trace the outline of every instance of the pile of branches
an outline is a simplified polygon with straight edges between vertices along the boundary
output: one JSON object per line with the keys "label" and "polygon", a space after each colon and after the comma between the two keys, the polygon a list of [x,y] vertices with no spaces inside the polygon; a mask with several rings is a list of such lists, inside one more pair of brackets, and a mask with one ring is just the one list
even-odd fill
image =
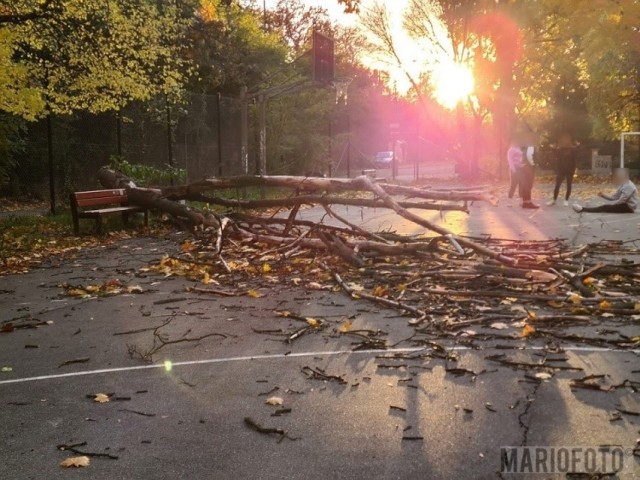
{"label": "pile of branches", "polygon": [[[525,241],[456,235],[414,213],[418,209],[467,212],[468,203],[478,201],[495,203],[495,197],[488,191],[479,189],[443,190],[380,184],[365,176],[352,179],[336,179],[297,177],[243,177],[207,179],[190,185],[153,189],[140,189],[129,179],[106,169],[99,174],[103,185],[110,188],[126,188],[133,203],[161,210],[209,235],[208,247],[202,250],[200,261],[216,261],[221,280],[228,276],[230,286],[236,281],[226,259],[260,262],[266,255],[280,265],[303,257],[317,266],[339,287],[352,297],[395,308],[421,328],[455,335],[472,325],[482,325],[505,321],[521,321],[549,325],[584,323],[598,317],[637,320],[640,310],[640,272],[636,263],[623,259],[638,254],[635,243],[605,242],[573,248],[561,240]],[[335,205],[387,208],[424,229],[423,235],[401,235],[394,232],[369,232],[336,213]],[[291,193],[275,199],[239,200],[211,195],[215,191],[246,187],[287,189]],[[301,220],[298,212],[307,205],[321,205],[331,222]],[[230,209],[223,214],[197,210],[177,200],[194,200]],[[636,341],[621,337],[613,345],[632,347]],[[250,252],[242,245],[252,245]],[[363,288],[353,289],[354,282]]]}

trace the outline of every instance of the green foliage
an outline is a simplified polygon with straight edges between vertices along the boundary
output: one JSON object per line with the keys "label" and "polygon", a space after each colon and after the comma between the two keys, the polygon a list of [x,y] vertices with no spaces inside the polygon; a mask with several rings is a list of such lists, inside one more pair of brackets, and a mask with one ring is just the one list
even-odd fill
{"label": "green foliage", "polygon": [[120,172],[134,180],[138,184],[145,186],[155,186],[168,184],[172,182],[181,183],[187,180],[187,171],[167,164],[163,170],[153,166],[137,164],[133,164],[120,157],[113,155],[109,167]]}
{"label": "green foliage", "polygon": [[24,121],[17,117],[4,113],[0,111],[0,189],[7,186],[11,170],[15,167],[15,155],[24,149]]}
{"label": "green foliage", "polygon": [[[51,0],[42,14],[24,21],[0,24],[0,67],[0,85],[6,90],[11,90],[14,95],[0,95],[0,108],[30,120],[52,113],[65,114],[78,110],[97,112],[119,109],[133,100],[147,100],[159,93],[168,93],[180,88],[189,72],[188,62],[181,54],[183,33],[189,22],[181,18],[175,7],[149,0]],[[17,14],[32,11],[33,2],[29,0],[15,0],[13,7]]]}

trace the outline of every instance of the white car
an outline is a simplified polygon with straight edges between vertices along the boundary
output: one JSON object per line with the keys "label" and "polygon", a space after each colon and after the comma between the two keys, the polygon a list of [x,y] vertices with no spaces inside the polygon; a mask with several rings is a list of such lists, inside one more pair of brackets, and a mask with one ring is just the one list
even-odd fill
{"label": "white car", "polygon": [[394,159],[394,151],[383,151],[377,153],[374,158],[374,164],[376,168],[389,168],[392,166]]}

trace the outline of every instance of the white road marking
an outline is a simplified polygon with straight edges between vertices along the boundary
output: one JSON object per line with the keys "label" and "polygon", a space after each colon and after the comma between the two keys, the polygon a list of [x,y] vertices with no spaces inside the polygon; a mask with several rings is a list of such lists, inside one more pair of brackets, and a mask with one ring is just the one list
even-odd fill
{"label": "white road marking", "polygon": [[[414,353],[431,350],[427,347],[416,347],[412,348],[401,348],[382,350],[369,350],[351,351],[347,350],[331,351],[302,352],[286,354],[273,354],[216,358],[175,362],[171,362],[171,368],[187,366],[246,361],[312,357],[317,356],[337,356],[368,355],[402,353]],[[18,378],[0,381],[0,385],[31,382],[65,378],[143,370],[158,369],[166,368],[164,363],[91,370]],[[623,350],[595,347],[564,347],[563,350],[567,351],[592,353],[599,352],[631,353],[640,354],[640,349]],[[452,346],[448,351],[478,351],[470,347],[459,346]],[[543,350],[545,348],[532,346],[524,349],[518,349],[519,352],[528,350],[537,351]]]}

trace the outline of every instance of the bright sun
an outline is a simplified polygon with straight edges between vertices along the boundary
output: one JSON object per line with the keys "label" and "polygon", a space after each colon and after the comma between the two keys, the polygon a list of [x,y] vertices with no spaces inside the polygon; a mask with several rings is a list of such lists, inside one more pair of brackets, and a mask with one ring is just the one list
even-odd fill
{"label": "bright sun", "polygon": [[469,67],[462,64],[451,62],[434,66],[432,78],[435,98],[438,102],[447,108],[452,109],[465,100],[474,92],[475,84],[473,74]]}

